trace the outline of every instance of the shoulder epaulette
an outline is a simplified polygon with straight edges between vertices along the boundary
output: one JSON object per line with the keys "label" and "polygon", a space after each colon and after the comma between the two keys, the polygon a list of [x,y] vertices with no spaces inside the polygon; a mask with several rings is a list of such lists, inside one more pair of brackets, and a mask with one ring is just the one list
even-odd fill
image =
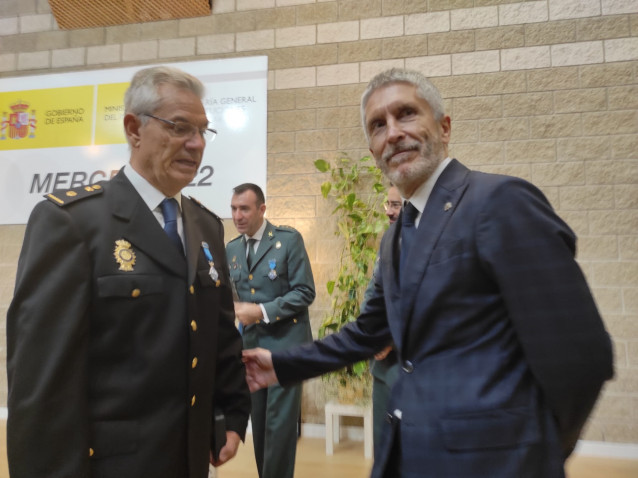
{"label": "shoulder epaulette", "polygon": [[216,214],[209,209],[198,200],[195,198],[191,196],[187,197],[202,209],[203,209],[212,215],[220,222],[222,222],[222,219]]}
{"label": "shoulder epaulette", "polygon": [[291,226],[285,225],[278,225],[273,227],[275,227],[275,229],[283,231],[292,232],[297,232],[297,230]]}
{"label": "shoulder epaulette", "polygon": [[84,186],[72,189],[64,190],[56,190],[48,194],[44,195],[44,197],[58,206],[63,207],[80,200],[99,195],[103,193],[103,187],[99,184],[92,184],[94,185]]}

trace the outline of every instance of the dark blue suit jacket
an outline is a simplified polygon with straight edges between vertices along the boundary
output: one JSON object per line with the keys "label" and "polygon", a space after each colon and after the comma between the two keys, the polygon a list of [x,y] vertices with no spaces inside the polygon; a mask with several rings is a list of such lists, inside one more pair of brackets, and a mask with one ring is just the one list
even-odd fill
{"label": "dark blue suit jacket", "polygon": [[402,447],[402,477],[564,477],[563,460],[569,455],[606,379],[613,375],[611,343],[583,275],[575,260],[575,237],[538,189],[522,179],[471,171],[454,159],[439,177],[423,213],[405,271],[398,273],[400,221],[390,227],[382,241],[375,291],[357,321],[324,340],[292,351],[272,355],[277,375],[282,383],[314,376],[368,356],[392,337],[403,367],[387,409],[395,414],[386,428],[372,477],[395,476],[387,462],[397,438]]}

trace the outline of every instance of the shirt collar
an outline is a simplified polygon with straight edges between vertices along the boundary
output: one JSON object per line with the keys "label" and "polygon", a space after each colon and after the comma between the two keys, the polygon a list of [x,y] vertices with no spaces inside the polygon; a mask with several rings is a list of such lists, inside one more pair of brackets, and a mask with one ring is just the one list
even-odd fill
{"label": "shirt collar", "polygon": [[[165,198],[164,194],[158,190],[143,177],[129,164],[123,168],[123,172],[150,210],[155,210]],[[177,201],[181,213],[181,192],[179,192],[173,196]]]}
{"label": "shirt collar", "polygon": [[404,199],[404,201],[407,200],[416,207],[420,214],[422,214],[436,182],[444,170],[451,161],[451,157],[448,157],[442,161],[441,161],[431,176],[417,188],[410,198]]}
{"label": "shirt collar", "polygon": [[254,239],[258,242],[260,242],[264,234],[267,223],[268,222],[264,219],[261,226],[260,227],[253,236],[249,236],[246,234],[244,235],[246,240],[250,239]]}

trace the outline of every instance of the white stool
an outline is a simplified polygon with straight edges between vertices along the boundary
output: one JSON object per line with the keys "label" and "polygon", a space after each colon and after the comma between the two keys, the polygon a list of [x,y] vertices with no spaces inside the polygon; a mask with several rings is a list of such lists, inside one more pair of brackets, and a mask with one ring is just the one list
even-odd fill
{"label": "white stool", "polygon": [[333,455],[333,443],[339,443],[340,437],[340,416],[356,416],[363,417],[364,425],[364,454],[365,458],[372,458],[373,446],[373,429],[372,406],[363,406],[348,404],[342,404],[335,401],[329,401],[325,406],[326,442],[326,455]]}

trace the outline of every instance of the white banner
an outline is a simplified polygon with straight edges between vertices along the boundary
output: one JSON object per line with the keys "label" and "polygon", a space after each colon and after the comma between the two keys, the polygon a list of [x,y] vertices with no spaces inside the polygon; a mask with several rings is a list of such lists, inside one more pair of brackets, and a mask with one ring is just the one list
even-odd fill
{"label": "white banner", "polygon": [[[130,158],[123,130],[123,94],[134,72],[150,65],[136,67],[0,79],[0,205],[0,224],[25,224],[33,206],[54,189],[64,189],[87,185],[113,176]],[[187,62],[170,64],[198,77],[206,87],[206,95],[203,101],[211,126],[219,132],[215,140],[207,145],[199,172],[194,181],[183,192],[196,198],[221,217],[229,218],[232,187],[245,182],[257,183],[266,192],[267,156],[267,56]]]}

